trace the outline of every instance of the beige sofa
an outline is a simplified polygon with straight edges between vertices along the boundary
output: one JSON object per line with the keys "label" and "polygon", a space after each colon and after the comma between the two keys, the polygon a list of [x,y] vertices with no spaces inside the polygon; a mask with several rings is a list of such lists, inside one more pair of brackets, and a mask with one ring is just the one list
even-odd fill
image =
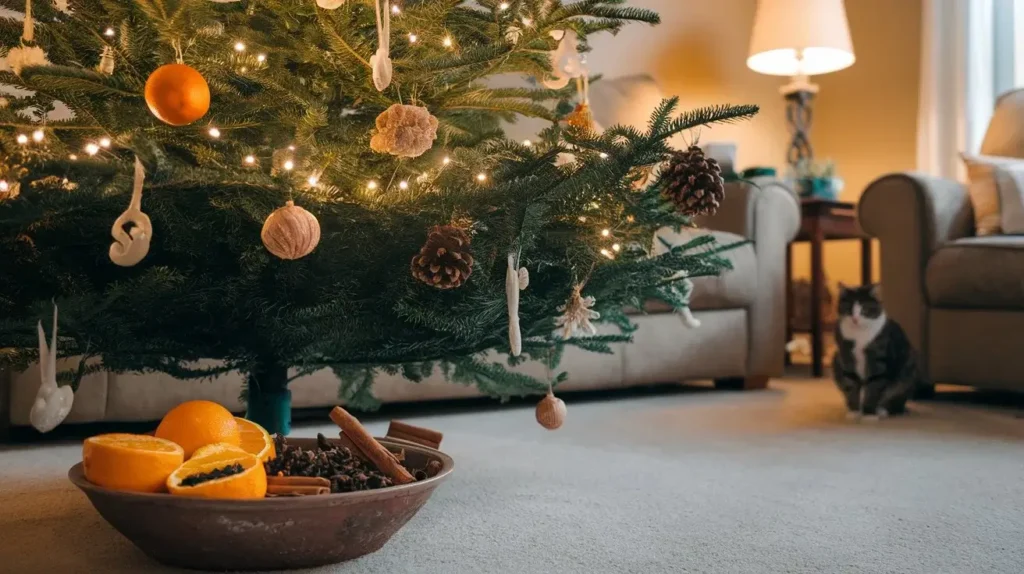
{"label": "beige sofa", "polygon": [[[697,278],[691,307],[702,326],[690,329],[682,317],[656,305],[634,318],[639,326],[633,345],[619,345],[611,356],[568,349],[562,365],[571,375],[562,390],[609,388],[698,379],[718,379],[721,386],[757,389],[766,385],[768,378],[782,374],[785,330],[785,252],[799,225],[799,211],[793,195],[779,184],[766,182],[759,188],[741,182],[728,185],[726,203],[718,214],[699,223],[725,243],[748,239],[752,242],[728,253],[735,268],[718,278]],[[162,373],[122,374],[101,372],[87,376],[80,386],[68,422],[156,420],[182,400],[202,398],[217,401],[234,410],[243,410],[239,397],[243,378],[230,374],[211,381],[177,381]],[[617,82],[604,82],[605,88],[593,91],[592,100],[598,120],[605,124],[628,123],[642,126],[661,96],[648,78],[628,78]],[[414,384],[396,376],[382,375],[375,383],[375,394],[384,402],[411,401],[476,396],[477,390],[447,382],[439,373],[422,383]],[[40,382],[35,370],[7,376],[6,386],[0,381],[0,418],[7,414],[12,425],[27,425],[30,406]],[[313,407],[337,404],[338,379],[326,369],[292,382],[293,407]],[[520,370],[538,376],[546,374],[539,364],[525,364]],[[666,230],[661,235],[672,242],[685,240]],[[618,111],[602,114],[602,107]]]}
{"label": "beige sofa", "polygon": [[[888,175],[872,183],[863,194],[858,212],[863,230],[881,241],[883,298],[887,313],[901,324],[922,357],[932,383],[961,384],[984,388],[1024,390],[1024,236],[975,236],[972,207],[964,183],[917,174],[903,173]],[[1024,158],[1024,89],[1001,96],[980,150],[983,155]]]}

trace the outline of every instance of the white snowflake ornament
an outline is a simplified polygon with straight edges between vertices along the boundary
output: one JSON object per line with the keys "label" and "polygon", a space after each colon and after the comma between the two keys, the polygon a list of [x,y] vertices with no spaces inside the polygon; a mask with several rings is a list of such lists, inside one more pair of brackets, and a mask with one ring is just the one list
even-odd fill
{"label": "white snowflake ornament", "polygon": [[563,329],[563,338],[568,339],[579,333],[587,335],[595,335],[598,331],[591,322],[600,318],[600,313],[592,310],[597,301],[591,296],[583,297],[581,293],[583,284],[574,286],[573,291],[565,305],[558,307],[558,311],[563,313],[556,320],[556,325]]}
{"label": "white snowflake ornament", "polygon": [[53,325],[51,343],[47,346],[45,333],[41,321],[38,323],[40,386],[29,416],[32,426],[42,433],[49,432],[58,426],[69,414],[73,405],[74,393],[70,386],[58,386],[56,379],[57,337],[57,325],[58,313],[57,306],[54,305]]}

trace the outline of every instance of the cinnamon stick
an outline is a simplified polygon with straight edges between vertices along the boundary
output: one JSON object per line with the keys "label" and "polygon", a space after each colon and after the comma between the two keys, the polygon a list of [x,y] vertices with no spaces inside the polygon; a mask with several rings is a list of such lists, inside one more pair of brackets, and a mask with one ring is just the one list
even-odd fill
{"label": "cinnamon stick", "polygon": [[268,476],[268,486],[297,487],[303,486],[322,487],[330,488],[331,484],[328,479],[321,477],[291,476]]}
{"label": "cinnamon stick", "polygon": [[318,486],[299,486],[272,484],[268,484],[267,491],[267,495],[276,496],[297,496],[320,495],[325,495],[330,493],[330,487]]}
{"label": "cinnamon stick", "polygon": [[407,484],[415,481],[414,477],[397,461],[395,457],[368,432],[355,417],[340,407],[336,407],[330,412],[330,417],[340,428],[349,441],[382,472],[392,479],[397,484]]}
{"label": "cinnamon stick", "polygon": [[443,434],[434,430],[416,426],[394,420],[390,423],[387,435],[389,437],[404,440],[425,446],[429,448],[438,449],[443,439]]}

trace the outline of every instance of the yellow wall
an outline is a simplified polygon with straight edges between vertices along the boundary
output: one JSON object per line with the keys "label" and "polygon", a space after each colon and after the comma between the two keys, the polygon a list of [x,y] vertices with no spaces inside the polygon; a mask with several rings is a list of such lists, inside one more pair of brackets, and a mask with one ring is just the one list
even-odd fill
{"label": "yellow wall", "polygon": [[[680,96],[684,108],[716,103],[752,103],[761,106],[762,113],[752,122],[731,126],[717,127],[702,134],[702,141],[735,141],[738,145],[737,163],[740,168],[755,165],[783,166],[788,135],[784,117],[784,103],[777,90],[786,79],[755,74],[744,66],[756,4],[756,0],[633,0],[631,4],[656,10],[662,15],[662,25],[653,28],[637,25],[627,27],[616,37],[596,38],[589,63],[592,70],[611,78],[638,73],[651,74],[667,94]],[[816,106],[812,137],[817,159],[834,159],[840,176],[847,182],[841,199],[855,201],[869,182],[886,172],[914,169],[919,68],[921,0],[846,0],[846,6],[858,62],[850,69],[815,78],[822,88]],[[857,242],[836,242],[825,247],[826,271],[831,281],[859,283],[859,248]],[[797,276],[808,276],[809,266],[806,244],[794,249],[794,266]]]}

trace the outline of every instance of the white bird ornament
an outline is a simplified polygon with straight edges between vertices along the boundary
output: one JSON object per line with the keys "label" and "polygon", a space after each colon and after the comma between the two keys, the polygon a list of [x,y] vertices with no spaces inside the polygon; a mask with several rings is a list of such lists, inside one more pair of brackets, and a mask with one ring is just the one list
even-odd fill
{"label": "white bird ornament", "polygon": [[41,321],[38,324],[39,352],[39,367],[41,384],[30,412],[30,423],[41,433],[49,432],[58,426],[69,414],[73,405],[74,393],[70,386],[58,386],[56,379],[57,333],[58,310],[55,303],[54,307],[52,337],[49,347],[47,346],[45,333]]}

